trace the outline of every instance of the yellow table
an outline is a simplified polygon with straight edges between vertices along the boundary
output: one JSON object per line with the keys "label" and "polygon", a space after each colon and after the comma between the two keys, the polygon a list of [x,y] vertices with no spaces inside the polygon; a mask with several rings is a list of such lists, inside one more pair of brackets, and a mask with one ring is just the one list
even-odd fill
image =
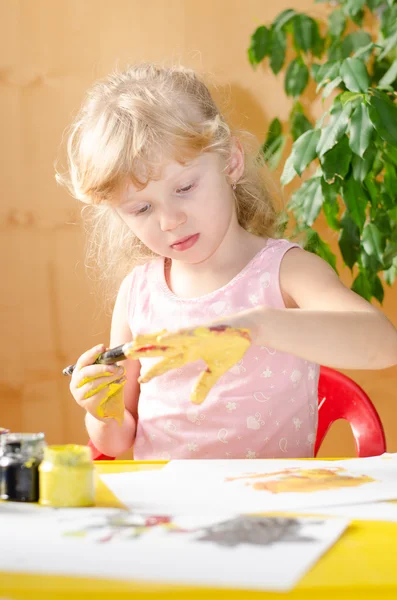
{"label": "yellow table", "polygon": [[[273,600],[277,599],[294,600],[397,600],[397,523],[354,521],[333,548],[332,547],[290,593],[271,593],[225,590],[213,590],[116,581],[83,579],[64,577],[0,573],[0,600],[100,600],[104,599],[115,600],[130,598],[134,600],[151,600],[155,599],[184,600],[212,599],[221,600],[246,600],[253,599]],[[116,461],[112,462],[96,462],[97,473],[109,473],[162,468],[164,462],[149,462]],[[98,506],[122,506],[98,478],[97,497]],[[4,539],[0,543],[7,543]]]}

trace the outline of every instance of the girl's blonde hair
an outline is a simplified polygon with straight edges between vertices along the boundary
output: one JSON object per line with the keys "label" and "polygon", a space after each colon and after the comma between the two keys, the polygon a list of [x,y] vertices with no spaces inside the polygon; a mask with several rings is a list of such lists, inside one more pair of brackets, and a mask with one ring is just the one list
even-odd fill
{"label": "girl's blonde hair", "polygon": [[89,219],[91,226],[87,253],[89,261],[97,264],[104,279],[125,276],[135,264],[151,258],[153,254],[131,232],[114,209],[121,184],[128,178],[137,186],[142,188],[152,179],[158,177],[164,159],[172,159],[184,163],[203,152],[217,152],[225,158],[225,171],[228,166],[233,137],[238,137],[245,153],[245,166],[243,175],[236,185],[235,196],[238,220],[243,228],[258,236],[277,236],[276,212],[264,178],[263,165],[257,148],[253,149],[251,136],[243,132],[232,131],[217,107],[207,87],[192,70],[180,66],[164,67],[153,64],[143,64],[117,72],[98,82],[91,88],[69,133],[67,146],[68,170],[66,174],[57,173],[57,181],[65,185],[76,199],[94,206]]}

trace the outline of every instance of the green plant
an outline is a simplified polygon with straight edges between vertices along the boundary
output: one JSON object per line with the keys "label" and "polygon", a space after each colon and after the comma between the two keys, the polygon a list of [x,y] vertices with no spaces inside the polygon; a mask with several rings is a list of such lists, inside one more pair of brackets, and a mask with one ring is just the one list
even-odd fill
{"label": "green plant", "polygon": [[[262,25],[252,34],[248,57],[253,67],[267,59],[275,76],[286,66],[284,85],[285,93],[294,99],[286,134],[279,119],[275,118],[271,123],[262,150],[269,169],[275,169],[281,159],[289,134],[293,142],[291,151],[285,163],[280,182],[285,185],[308,171],[310,175],[292,195],[288,208],[294,216],[297,232],[305,233],[306,247],[324,258],[336,269],[336,258],[329,246],[312,227],[322,210],[329,227],[338,232],[339,248],[345,265],[351,269],[353,277],[352,289],[370,301],[374,296],[381,304],[385,293],[382,279],[391,286],[397,275],[397,107],[395,103],[397,86],[397,0],[342,0],[332,3],[333,9],[325,23],[317,21],[308,15],[289,9],[278,15],[269,27]],[[317,84],[316,92],[333,102],[314,125],[305,114],[300,98],[306,92],[311,81]],[[288,47],[292,48],[293,58],[285,65]],[[313,161],[317,161],[317,171],[313,169]]]}

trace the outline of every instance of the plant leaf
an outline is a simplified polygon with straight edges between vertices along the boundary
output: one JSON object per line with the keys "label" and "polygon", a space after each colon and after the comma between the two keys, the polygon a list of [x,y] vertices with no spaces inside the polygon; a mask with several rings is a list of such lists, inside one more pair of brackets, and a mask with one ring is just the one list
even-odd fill
{"label": "plant leaf", "polygon": [[297,13],[294,9],[287,9],[283,11],[274,19],[273,24],[274,29],[278,30],[284,28],[294,17]]}
{"label": "plant leaf", "polygon": [[343,93],[342,93],[340,97],[342,105],[344,105],[349,102],[350,102],[354,103],[354,107],[358,106],[356,105],[357,101],[360,100],[360,101],[364,99],[365,98],[365,94],[361,93],[347,91]]}
{"label": "plant leaf", "polygon": [[342,190],[342,197],[352,218],[359,228],[362,232],[366,217],[366,210],[369,199],[363,187],[353,178],[348,178],[343,181]]}
{"label": "plant leaf", "polygon": [[254,33],[251,37],[251,44],[248,50],[249,59],[252,65],[258,64],[270,53],[271,45],[271,33],[269,29],[263,25],[258,27]]}
{"label": "plant leaf", "polygon": [[382,265],[383,259],[383,252],[385,248],[385,239],[384,235],[380,232],[377,226],[373,223],[369,223],[364,226],[362,237],[362,245],[365,251],[369,256],[374,256]]}
{"label": "plant leaf", "polygon": [[264,160],[270,171],[275,170],[279,164],[287,139],[285,135],[280,135],[272,140],[272,141],[268,146],[263,145],[262,149]]}
{"label": "plant leaf", "polygon": [[397,147],[393,147],[386,143],[383,149],[383,152],[387,159],[397,166]]}
{"label": "plant leaf", "polygon": [[394,202],[394,204],[397,204],[397,177],[396,170],[392,164],[386,162],[385,169],[384,180],[384,184],[386,191],[389,196]]}
{"label": "plant leaf", "polygon": [[374,158],[375,160],[376,150],[374,146],[369,146],[364,154],[363,158],[361,158],[357,155],[354,155],[352,161],[352,170],[354,179],[358,182],[362,183],[366,177],[373,164]]}
{"label": "plant leaf", "polygon": [[339,142],[330,150],[323,155],[321,159],[321,163],[324,179],[329,183],[333,183],[336,177],[344,178],[348,172],[352,156],[352,152],[349,146],[349,141],[347,136],[343,136]]}
{"label": "plant leaf", "polygon": [[280,29],[272,29],[272,37],[271,35],[272,43],[270,53],[270,66],[274,74],[277,75],[280,71],[283,66],[285,61],[286,49],[286,34],[284,30]]}
{"label": "plant leaf", "polygon": [[374,90],[374,93],[371,97],[369,103],[369,116],[377,132],[382,139],[388,142],[395,147],[397,146],[397,107],[389,98],[385,93],[379,90]]}
{"label": "plant leaf", "polygon": [[369,9],[372,11],[376,10],[384,1],[385,0],[367,0],[367,4]]}
{"label": "plant leaf", "polygon": [[323,203],[322,208],[328,224],[330,228],[336,231],[340,231],[340,222],[338,217],[339,213],[339,205],[337,199],[340,185],[338,181],[332,184],[328,184],[323,178],[321,183],[324,200]]}
{"label": "plant leaf", "polygon": [[290,115],[289,125],[290,127],[290,132],[294,141],[298,139],[302,134],[309,130],[313,128],[312,124],[306,117],[303,112],[303,108],[299,102],[296,102]]}
{"label": "plant leaf", "polygon": [[386,283],[390,286],[394,284],[397,274],[397,266],[393,264],[392,264],[390,268],[386,270],[383,271],[383,276]]}
{"label": "plant leaf", "polygon": [[321,239],[317,232],[313,230],[307,230],[307,242],[305,245],[305,249],[315,254],[324,260],[336,271],[336,257],[332,251],[329,245]]}
{"label": "plant leaf", "polygon": [[397,44],[397,29],[391,36],[386,38],[383,42],[382,47],[383,45],[383,49],[382,51],[377,58],[378,61],[382,60],[384,57],[389,55],[395,48]]}
{"label": "plant leaf", "polygon": [[307,85],[309,78],[309,71],[307,67],[301,58],[297,56],[297,58],[291,61],[286,71],[284,88],[285,88],[286,95],[296,97],[302,94]]}
{"label": "plant leaf", "polygon": [[318,84],[316,90],[316,94],[319,90],[319,89],[334,79],[339,76],[340,67],[343,62],[339,60],[334,61],[328,61],[322,65],[320,65],[315,75],[315,80]]}
{"label": "plant leaf", "polygon": [[286,136],[282,134],[282,126],[279,119],[275,118],[270,123],[266,139],[262,147],[263,158],[270,170],[274,170],[278,165],[284,149],[286,141]]}
{"label": "plant leaf", "polygon": [[397,245],[396,241],[389,241],[386,246],[386,248],[383,257],[383,262],[385,267],[389,267],[393,264],[397,265]]}
{"label": "plant leaf", "polygon": [[323,95],[323,98],[327,98],[332,92],[333,90],[339,86],[343,79],[339,76],[334,79],[334,80],[329,82],[324,88],[322,95]]}
{"label": "plant leaf", "polygon": [[296,47],[306,53],[312,50],[316,51],[316,46],[318,46],[320,37],[316,21],[310,17],[304,14],[297,14],[293,20],[293,34]]}
{"label": "plant leaf", "polygon": [[287,159],[285,163],[284,167],[280,180],[282,185],[284,186],[291,182],[297,174],[293,166],[294,158],[294,156],[292,152],[289,157]]}
{"label": "plant leaf", "polygon": [[339,102],[334,104],[331,110],[331,117],[328,125],[322,129],[320,139],[316,149],[319,158],[333,147],[345,133],[348,123],[351,110],[351,104],[349,103],[344,106]]}
{"label": "plant leaf", "polygon": [[355,108],[351,117],[350,126],[350,137],[349,139],[350,147],[354,153],[362,158],[370,142],[374,130],[369,115],[367,106],[362,102]]}
{"label": "plant leaf", "polygon": [[346,36],[341,43],[341,54],[340,58],[344,58],[345,59],[350,56],[353,52],[357,52],[361,49],[366,48],[366,53],[361,56],[362,60],[367,60],[371,53],[372,48],[369,47],[372,43],[372,39],[370,35],[366,32],[362,30],[358,30],[351,33]]}
{"label": "plant leaf", "polygon": [[356,224],[352,219],[347,210],[342,217],[341,222],[341,228],[338,242],[344,262],[351,269],[353,268],[358,258],[360,250],[360,231]]}
{"label": "plant leaf", "polygon": [[381,89],[384,87],[387,87],[394,83],[397,77],[397,58],[392,64],[390,67],[380,80],[378,84],[378,88]]}
{"label": "plant leaf", "polygon": [[366,0],[346,0],[344,3],[344,8],[347,14],[351,17],[353,17],[357,15],[363,8],[366,3]]}
{"label": "plant leaf", "polygon": [[372,280],[371,283],[371,291],[373,296],[377,299],[380,304],[382,304],[384,299],[384,289],[381,281],[378,275],[375,275]]}
{"label": "plant leaf", "polygon": [[381,32],[384,38],[389,37],[393,32],[397,30],[397,4],[394,3],[394,5],[390,6],[381,12]]}
{"label": "plant leaf", "polygon": [[338,8],[331,13],[328,18],[329,30],[330,35],[335,38],[339,38],[343,33],[345,29],[346,25],[346,19],[343,13],[342,9]]}
{"label": "plant leaf", "polygon": [[372,297],[372,288],[371,283],[367,276],[366,272],[362,271],[354,280],[351,289],[368,301],[370,301]]}
{"label": "plant leaf", "polygon": [[314,177],[302,183],[303,184],[293,195],[289,204],[289,207],[294,214],[299,224],[302,224],[310,227],[317,218],[322,206],[323,196],[321,186],[321,177]]}
{"label": "plant leaf", "polygon": [[293,145],[293,166],[298,175],[301,175],[304,170],[307,166],[317,155],[316,149],[321,133],[319,129],[311,129],[298,138]]}
{"label": "plant leaf", "polygon": [[376,180],[371,170],[365,178],[363,183],[364,183],[365,188],[368,192],[373,206],[378,207],[378,199],[380,195],[379,183]]}
{"label": "plant leaf", "polygon": [[367,92],[370,83],[368,73],[364,63],[359,58],[347,58],[342,63],[340,70],[340,74],[347,89],[353,92]]}

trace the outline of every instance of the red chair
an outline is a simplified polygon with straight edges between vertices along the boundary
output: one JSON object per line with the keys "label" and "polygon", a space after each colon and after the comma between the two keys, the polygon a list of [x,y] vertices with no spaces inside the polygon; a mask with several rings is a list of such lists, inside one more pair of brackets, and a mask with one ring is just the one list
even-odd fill
{"label": "red chair", "polygon": [[[375,456],[386,452],[386,441],[382,423],[373,404],[368,396],[362,388],[347,376],[333,369],[321,366],[320,371],[318,398],[318,426],[315,450],[316,455],[326,434],[333,423],[341,418],[350,422],[355,442],[358,457]],[[92,449],[93,460],[114,460],[114,457],[106,456],[96,449],[90,440],[88,446]]]}
{"label": "red chair", "polygon": [[357,456],[361,457],[376,456],[386,452],[386,441],[383,426],[376,410],[369,397],[360,386],[347,376],[333,369],[321,366],[320,371],[319,385],[318,424],[317,437],[315,445],[315,455],[316,455],[327,432],[333,423],[340,419],[345,419],[350,423],[355,441]]}

